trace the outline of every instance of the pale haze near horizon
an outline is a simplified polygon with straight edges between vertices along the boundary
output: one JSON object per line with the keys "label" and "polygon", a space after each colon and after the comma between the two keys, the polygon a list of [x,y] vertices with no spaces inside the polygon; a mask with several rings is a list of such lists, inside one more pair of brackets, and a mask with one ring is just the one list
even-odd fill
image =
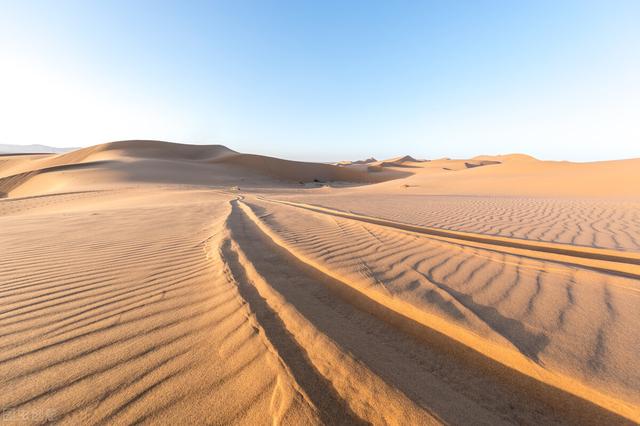
{"label": "pale haze near horizon", "polygon": [[0,144],[43,144],[61,147],[86,146],[120,139],[156,139],[199,144],[223,144],[235,150],[302,160],[326,161],[407,154],[425,158],[454,157],[521,152],[545,159],[584,161],[639,157],[640,148],[640,2],[461,2],[454,4],[428,2],[216,2],[212,4],[192,2],[108,2],[102,3],[0,1]]}

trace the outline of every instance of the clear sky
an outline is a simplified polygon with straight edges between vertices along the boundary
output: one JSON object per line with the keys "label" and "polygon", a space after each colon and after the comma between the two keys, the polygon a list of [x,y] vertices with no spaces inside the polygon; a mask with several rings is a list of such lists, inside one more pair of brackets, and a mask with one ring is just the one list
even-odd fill
{"label": "clear sky", "polygon": [[590,160],[640,157],[640,1],[339,1],[120,1],[0,1],[0,143],[84,146],[113,140],[143,138],[192,143],[220,143],[240,151],[298,159],[325,161],[373,156],[381,158],[407,154],[427,158],[522,152],[546,159]]}

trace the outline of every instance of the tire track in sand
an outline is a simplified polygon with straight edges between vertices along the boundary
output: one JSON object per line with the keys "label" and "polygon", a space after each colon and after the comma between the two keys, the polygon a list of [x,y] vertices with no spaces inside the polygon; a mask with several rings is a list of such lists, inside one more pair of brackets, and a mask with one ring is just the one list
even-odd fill
{"label": "tire track in sand", "polygon": [[[359,373],[365,378],[378,377],[417,404],[447,422],[461,422],[448,410],[440,411],[443,396],[451,408],[451,400],[465,401],[455,415],[474,414],[466,421],[477,420],[480,413],[506,416],[503,404],[512,400],[509,396],[526,400],[530,409],[518,407],[519,413],[528,412],[530,423],[568,423],[593,424],[605,422],[625,423],[623,419],[609,409],[629,413],[628,409],[594,390],[585,388],[565,377],[559,378],[516,356],[503,347],[488,350],[485,342],[476,342],[473,336],[464,335],[452,324],[439,324],[437,318],[415,310],[399,301],[358,287],[289,247],[260,220],[246,203],[237,200],[234,215],[243,223],[247,236],[241,237],[234,233],[234,240],[240,247],[247,244],[258,245],[247,257],[247,262],[262,279],[262,286],[282,297],[274,310],[285,317],[283,321],[306,350],[312,362],[320,362],[313,356],[313,349],[319,345],[325,348],[331,343],[369,367]],[[352,383],[347,390],[341,388],[341,378],[330,378],[338,393],[361,415],[354,402],[361,394],[353,394],[359,375],[350,366]],[[325,292],[322,297],[331,300],[323,304],[301,300],[319,289]],[[292,330],[309,320],[321,333]],[[284,274],[281,267],[269,275],[264,273],[275,264],[293,268],[294,273]],[[391,359],[396,360],[394,367],[385,366],[385,351],[396,351]],[[363,327],[366,337],[363,347],[358,346],[354,337]],[[447,354],[434,362],[434,352],[422,359],[425,350],[431,351],[436,349]],[[406,333],[371,332],[376,327],[399,329]],[[396,341],[408,335],[428,345]],[[426,383],[436,384],[439,393],[430,393]],[[489,399],[475,402],[486,408],[478,409],[470,403],[474,398]],[[364,314],[368,319],[354,323],[353,317]],[[347,309],[349,314],[337,315],[338,309]],[[324,375],[337,373],[318,367]],[[348,338],[340,338],[340,332],[348,333]],[[507,423],[523,421],[503,418]],[[562,413],[562,419],[554,418],[555,413]],[[455,392],[455,396],[448,396],[446,390]],[[425,379],[425,369],[432,375]],[[468,378],[478,372],[481,377]],[[490,384],[482,383],[484,377]],[[298,280],[308,281],[302,285]]]}

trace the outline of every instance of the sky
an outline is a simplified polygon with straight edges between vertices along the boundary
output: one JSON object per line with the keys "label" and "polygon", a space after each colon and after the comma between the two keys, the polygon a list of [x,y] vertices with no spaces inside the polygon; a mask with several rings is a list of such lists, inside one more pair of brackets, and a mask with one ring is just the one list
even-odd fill
{"label": "sky", "polygon": [[584,161],[640,157],[640,1],[542,1],[304,1],[64,1],[0,1],[0,143],[77,147],[124,139],[155,139],[198,144],[223,144],[235,150],[301,160],[330,161],[374,156],[379,159],[408,154],[422,158],[466,158],[482,154],[526,153],[544,159]]}

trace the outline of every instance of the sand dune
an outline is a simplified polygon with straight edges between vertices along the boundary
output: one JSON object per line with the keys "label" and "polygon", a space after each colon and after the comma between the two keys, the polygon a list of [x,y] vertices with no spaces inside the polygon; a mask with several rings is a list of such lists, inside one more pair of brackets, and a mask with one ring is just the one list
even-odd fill
{"label": "sand dune", "polygon": [[[322,183],[333,182],[371,183],[406,176],[406,172],[389,170],[377,173],[325,164],[298,162],[257,155],[238,153],[220,145],[202,146],[153,141],[121,141],[81,149],[60,155],[38,156],[0,157],[6,163],[0,170],[0,193],[23,196],[83,187],[92,189],[108,187],[114,183],[157,183],[220,186],[232,184],[259,187],[287,183],[295,186],[310,182]],[[64,173],[71,168],[83,169],[82,173]]]}
{"label": "sand dune", "polygon": [[413,157],[409,155],[404,155],[406,156],[402,156],[389,159],[374,163],[371,165],[376,165],[382,167],[410,167],[412,163],[418,163],[425,162],[422,160],[418,160]]}
{"label": "sand dune", "polygon": [[37,153],[60,153],[67,152],[78,148],[60,148],[37,144],[27,145],[0,144],[0,154],[23,154],[30,153],[32,154]]}
{"label": "sand dune", "polygon": [[347,161],[341,161],[335,164],[338,165],[345,166],[358,165],[374,163],[378,162],[374,157],[370,157],[368,158],[363,160]]}
{"label": "sand dune", "polygon": [[[640,159],[635,159],[586,163],[576,163],[536,160],[531,157],[518,155],[499,157],[489,157],[482,160],[439,160],[423,163],[412,171],[413,175],[406,179],[406,183],[416,188],[413,193],[428,194],[459,195],[561,197],[582,197],[586,198],[601,197],[637,197],[640,177],[637,171],[640,166]],[[467,167],[468,164],[484,162],[484,167]],[[397,186],[389,183],[385,186],[395,192]]]}
{"label": "sand dune", "polygon": [[0,381],[0,407],[6,419],[38,424],[50,419],[67,424],[129,423],[302,424],[632,424],[640,421],[640,330],[640,193],[639,160],[581,164],[540,161],[521,154],[420,162],[402,157],[371,170],[371,163],[338,166],[290,161],[236,152],[222,146],[194,146],[148,141],[123,141],[95,146],[59,155],[0,156]]}

